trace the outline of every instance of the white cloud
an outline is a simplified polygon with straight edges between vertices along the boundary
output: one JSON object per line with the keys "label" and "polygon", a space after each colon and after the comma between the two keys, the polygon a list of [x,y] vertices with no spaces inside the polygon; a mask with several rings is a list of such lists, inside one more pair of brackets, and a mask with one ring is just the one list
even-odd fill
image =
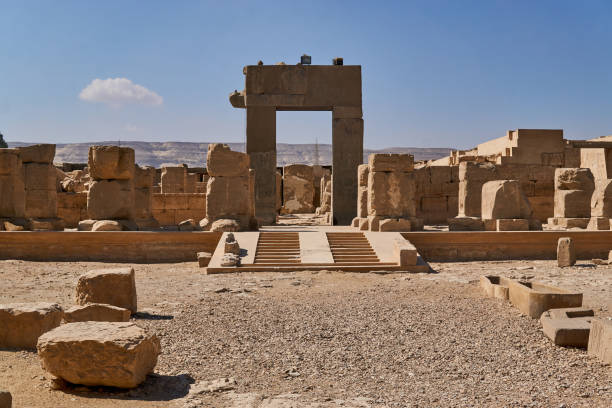
{"label": "white cloud", "polygon": [[108,104],[112,106],[120,106],[124,104],[132,103],[157,106],[163,104],[163,98],[159,95],[143,86],[134,83],[130,80],[126,78],[110,78],[106,79],[95,79],[79,93],[79,99],[91,102],[100,102]]}

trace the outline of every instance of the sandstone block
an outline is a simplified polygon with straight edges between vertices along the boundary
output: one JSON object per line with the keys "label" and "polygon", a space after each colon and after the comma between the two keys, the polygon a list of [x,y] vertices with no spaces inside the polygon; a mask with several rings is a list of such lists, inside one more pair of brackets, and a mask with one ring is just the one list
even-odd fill
{"label": "sandstone block", "polygon": [[18,148],[20,155],[22,163],[37,163],[52,164],[53,162],[56,150],[56,144],[39,144],[23,147]]}
{"label": "sandstone block", "polygon": [[592,195],[591,202],[591,217],[597,217],[612,218],[612,179],[604,179],[600,180],[597,180],[595,184],[595,189]]}
{"label": "sandstone block", "polygon": [[496,219],[496,231],[529,231],[529,220],[525,219]]}
{"label": "sandstone block", "polygon": [[509,293],[508,282],[506,278],[498,276],[488,275],[490,276],[480,276],[480,286],[484,293],[487,297],[505,300],[509,300]]}
{"label": "sandstone block", "polygon": [[587,226],[588,231],[589,230],[610,230],[610,218],[596,217],[591,217]]}
{"label": "sandstone block", "polygon": [[89,303],[102,303],[128,309],[135,314],[137,310],[137,296],[134,271],[132,267],[120,268],[92,270],[80,276],[76,288],[76,303],[79,305],[85,305]]}
{"label": "sandstone block", "polygon": [[[209,220],[213,221],[219,219],[228,218],[232,219],[241,215],[248,217],[250,212],[249,181],[249,177],[211,177],[208,182],[206,201],[206,215]],[[248,221],[243,224],[248,225]]]}
{"label": "sandstone block", "polygon": [[240,223],[233,219],[218,219],[211,224],[209,231],[214,232],[238,232],[240,229]]}
{"label": "sandstone block", "polygon": [[199,266],[200,267],[207,267],[212,257],[212,254],[208,252],[198,252],[197,254],[197,258]]}
{"label": "sandstone block", "polygon": [[122,227],[120,223],[116,221],[112,220],[100,220],[95,222],[92,226],[91,231],[93,232],[100,231],[122,231]]}
{"label": "sandstone block", "polygon": [[185,182],[186,168],[183,166],[176,167],[163,167],[161,175],[161,194],[168,194],[185,193]]}
{"label": "sandstone block", "polygon": [[134,188],[151,188],[154,183],[156,170],[154,167],[148,166],[143,167],[136,165],[134,169],[134,175],[133,180]]}
{"label": "sandstone block", "polygon": [[358,166],[358,186],[360,187],[367,188],[368,184],[369,165],[367,164],[362,164]]}
{"label": "sandstone block", "polygon": [[555,230],[572,229],[586,229],[590,221],[590,218],[564,218],[562,217],[558,218],[552,217],[547,219],[547,222],[550,228]]}
{"label": "sandstone block", "polygon": [[39,338],[37,349],[43,368],[53,375],[71,383],[89,386],[109,386],[123,388],[134,388],[145,380],[147,374],[153,371],[162,348],[158,338],[132,323],[124,322],[79,322],[65,324],[47,333]]}
{"label": "sandstone block", "polygon": [[542,314],[540,320],[544,334],[552,340],[557,346],[586,348],[588,344],[591,321],[591,317],[559,318],[553,318],[548,311]]}
{"label": "sandstone block", "polygon": [[88,220],[83,220],[78,222],[78,228],[77,226],[78,231],[91,231],[94,225],[97,221],[96,220],[86,219]]}
{"label": "sandstone block", "polygon": [[369,229],[369,231],[379,231],[380,226],[380,222],[383,218],[379,216],[373,216],[371,215],[367,217],[368,222],[367,222]]}
{"label": "sandstone block", "polygon": [[151,188],[134,188],[133,193],[134,200],[133,215],[134,219],[140,220],[149,219],[152,217],[153,205],[153,196]]}
{"label": "sandstone block", "polygon": [[12,408],[12,396],[10,392],[0,390],[0,408]]}
{"label": "sandstone block", "polygon": [[352,220],[351,225],[352,227],[356,228],[358,227],[360,218],[358,217],[356,217]]}
{"label": "sandstone block", "polygon": [[591,330],[588,343],[588,354],[597,358],[604,363],[608,364],[612,364],[612,320],[599,318],[593,318],[591,322]]}
{"label": "sandstone block", "polygon": [[[368,187],[359,187],[358,190],[357,216],[357,217],[364,218],[368,216]],[[328,192],[323,194],[329,194]]]}
{"label": "sandstone block", "polygon": [[117,322],[125,322],[129,321],[131,313],[130,310],[106,304],[96,303],[91,303],[80,306],[73,306],[64,312],[64,321],[67,323],[90,321]]}
{"label": "sandstone block", "polygon": [[57,192],[55,189],[49,190],[29,190],[25,189],[25,217],[42,218],[55,218],[57,215]]}
{"label": "sandstone block", "polygon": [[369,228],[369,219],[367,218],[360,218],[359,220],[358,229],[361,231],[367,231]]}
{"label": "sandstone block", "polygon": [[369,168],[371,172],[411,172],[414,168],[414,157],[409,154],[370,154],[368,160]]}
{"label": "sandstone block", "polygon": [[64,313],[58,304],[42,303],[26,303],[0,304],[0,348],[8,348],[31,349],[36,347],[36,343],[39,337],[44,333],[60,325]]}
{"label": "sandstone block", "polygon": [[555,190],[583,190],[592,193],[595,187],[594,183],[594,179],[590,169],[584,168],[557,168],[555,171]]}
{"label": "sandstone block", "polygon": [[24,229],[24,227],[20,225],[17,225],[9,221],[4,221],[3,224],[4,230],[8,232],[23,231]]}
{"label": "sandstone block", "polygon": [[16,174],[11,175],[0,175],[0,216],[7,217],[25,217],[25,204],[26,200],[23,179]]}
{"label": "sandstone block", "polygon": [[135,154],[133,149],[128,147],[110,146],[91,146],[89,150],[88,166],[91,178],[95,180],[129,180],[133,178],[135,169]]}
{"label": "sandstone block", "polygon": [[131,181],[127,180],[104,180],[100,181],[95,181],[91,183],[87,199],[87,208],[89,218],[98,220],[111,219],[131,219],[133,216],[134,198],[134,194]]}
{"label": "sandstone block", "polygon": [[226,144],[213,143],[208,145],[207,160],[206,164],[208,173],[211,176],[240,177],[248,175],[248,171],[250,164],[249,156],[245,153],[232,151]]}
{"label": "sandstone block", "polygon": [[590,204],[591,196],[591,192],[582,190],[556,190],[554,196],[554,217],[561,218],[589,218],[591,214],[591,208]]}
{"label": "sandstone block", "polygon": [[19,150],[17,149],[0,148],[0,176],[9,175],[14,175],[18,173],[22,167],[22,163],[21,159],[19,155]]}
{"label": "sandstone block", "polygon": [[[408,241],[404,239],[397,239],[394,243],[394,253],[397,259],[400,266],[413,266],[417,264],[417,251],[415,246]],[[381,225],[382,228],[382,222]]]}
{"label": "sandstone block", "polygon": [[474,217],[456,217],[448,219],[449,231],[484,231],[484,226],[483,221],[478,218]]}
{"label": "sandstone block", "polygon": [[416,214],[415,198],[416,192],[414,180],[410,173],[398,172],[384,172],[370,171],[368,182],[368,214],[371,216],[380,216],[404,218],[414,217]]}
{"label": "sandstone block", "polygon": [[519,181],[515,180],[495,180],[484,183],[482,188],[481,219],[517,219],[521,218],[528,219],[532,217],[532,211],[529,203],[521,188]]}
{"label": "sandstone block", "polygon": [[54,166],[49,164],[35,163],[28,163],[23,165],[25,177],[25,188],[28,190],[56,190],[56,170]]}
{"label": "sandstone block", "polygon": [[410,220],[401,218],[398,219],[392,218],[384,219],[379,221],[379,231],[384,232],[407,232],[412,231],[412,224]]}
{"label": "sandstone block", "polygon": [[576,263],[576,258],[574,245],[572,239],[568,237],[559,238],[558,242],[557,251],[557,259],[559,267],[565,267],[572,266]]}
{"label": "sandstone block", "polygon": [[178,227],[179,231],[194,231],[197,227],[195,220],[191,219],[187,219],[178,223]]}

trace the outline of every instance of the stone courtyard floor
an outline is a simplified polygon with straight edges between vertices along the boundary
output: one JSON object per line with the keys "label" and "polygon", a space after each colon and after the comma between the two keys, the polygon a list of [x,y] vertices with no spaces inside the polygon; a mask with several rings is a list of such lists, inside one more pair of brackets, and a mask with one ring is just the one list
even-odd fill
{"label": "stone courtyard floor", "polygon": [[[155,372],[143,385],[132,391],[79,387],[51,390],[50,376],[42,370],[35,352],[0,350],[0,387],[13,393],[14,407],[268,407],[429,407],[433,406],[548,407],[612,407],[612,369],[587,356],[586,350],[557,348],[541,332],[539,321],[523,316],[509,304],[482,297],[478,287],[478,276],[488,274],[538,280],[585,293],[584,304],[594,308],[597,316],[612,316],[612,266],[597,266],[580,260],[574,268],[558,269],[552,261],[433,263],[434,274],[387,274],[326,272],[268,273],[205,276],[195,263],[135,265],[140,311],[132,320],[160,336],[163,351]],[[88,270],[114,266],[118,264],[0,261],[0,303],[43,301],[57,302],[66,308],[72,305],[77,277]],[[231,391],[203,393],[207,381],[232,376],[237,383]]]}

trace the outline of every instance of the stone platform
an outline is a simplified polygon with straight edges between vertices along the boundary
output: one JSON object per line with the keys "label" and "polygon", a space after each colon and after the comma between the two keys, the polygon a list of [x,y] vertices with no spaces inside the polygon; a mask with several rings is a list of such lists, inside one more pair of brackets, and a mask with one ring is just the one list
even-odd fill
{"label": "stone platform", "polygon": [[233,233],[241,249],[241,266],[221,266],[225,248],[226,232],[220,239],[207,269],[207,273],[213,273],[316,270],[337,270],[358,272],[381,271],[416,272],[429,272],[429,266],[420,256],[414,246],[397,232],[345,232],[337,229],[328,231],[304,231],[284,229],[273,229],[256,232],[239,232]]}

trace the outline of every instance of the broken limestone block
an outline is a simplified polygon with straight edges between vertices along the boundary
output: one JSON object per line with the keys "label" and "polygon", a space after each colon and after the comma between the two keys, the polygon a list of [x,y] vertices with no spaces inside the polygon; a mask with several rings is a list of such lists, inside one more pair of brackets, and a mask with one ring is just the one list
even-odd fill
{"label": "broken limestone block", "polygon": [[207,159],[206,163],[208,174],[213,177],[219,176],[232,177],[248,176],[248,171],[250,164],[249,156],[245,153],[232,151],[228,145],[218,143],[208,144]]}
{"label": "broken limestone block", "polygon": [[413,155],[407,154],[370,154],[368,158],[369,170],[372,172],[411,172],[414,168],[414,159]]}
{"label": "broken limestone block", "polygon": [[74,306],[68,309],[64,313],[64,321],[67,323],[90,321],[117,322],[125,322],[129,321],[131,314],[130,310],[106,304],[96,303],[91,303],[81,306]]}
{"label": "broken limestone block", "polygon": [[594,178],[589,168],[557,168],[555,171],[555,190],[580,190],[589,192],[589,197],[595,187]]}
{"label": "broken limestone block", "polygon": [[239,266],[240,264],[240,256],[231,253],[227,253],[223,255],[223,256],[220,263],[222,267],[232,267]]}
{"label": "broken limestone block", "polygon": [[415,246],[407,240],[398,238],[398,239],[394,241],[394,254],[400,266],[413,266],[417,264],[417,251]]}
{"label": "broken limestone block", "polygon": [[123,388],[134,388],[144,381],[148,373],[153,371],[161,350],[159,339],[133,323],[125,322],[89,322],[67,323],[39,337],[37,348],[39,357],[44,369],[53,375],[70,383],[88,386],[107,386]]}
{"label": "broken limestone block", "polygon": [[532,217],[532,210],[528,200],[522,190],[519,180],[495,180],[484,183],[482,187],[481,198],[481,217],[483,220],[488,219],[519,219],[521,218],[528,219]]}
{"label": "broken limestone block", "polygon": [[416,190],[414,178],[411,173],[401,172],[377,172],[370,169],[368,180],[368,192],[367,205],[368,215],[372,216],[376,216],[404,218],[416,217],[416,204],[415,202]]}
{"label": "broken limestone block", "polygon": [[10,392],[6,391],[0,390],[0,408],[12,408],[12,396]]}
{"label": "broken limestone block", "polygon": [[89,219],[85,220],[79,221],[78,226],[78,231],[91,231],[97,220],[94,220]]}
{"label": "broken limestone block", "polygon": [[76,304],[83,305],[90,303],[101,303],[129,309],[132,313],[136,313],[137,309],[137,297],[135,281],[135,274],[133,268],[129,267],[124,268],[102,269],[90,271],[80,276],[76,288]]}
{"label": "broken limestone block", "polygon": [[281,210],[282,214],[311,213],[315,210],[313,205],[315,192],[314,183],[314,174],[312,166],[298,164],[283,166],[283,206]]}
{"label": "broken limestone block", "polygon": [[591,321],[591,317],[556,318],[551,316],[550,311],[546,311],[541,316],[540,320],[544,334],[552,340],[557,346],[572,347],[577,347],[586,348],[588,344]]}
{"label": "broken limestone block", "polygon": [[509,291],[507,279],[503,277],[497,276],[480,276],[480,286],[484,293],[487,297],[505,300],[509,300]]}
{"label": "broken limestone block", "polygon": [[597,357],[601,362],[612,365],[612,320],[601,318],[593,318],[591,321],[591,329],[588,344],[588,355]]}
{"label": "broken limestone block", "polygon": [[369,218],[365,217],[367,218],[360,218],[359,221],[358,229],[361,231],[367,231],[369,228]]}
{"label": "broken limestone block", "polygon": [[56,144],[39,144],[35,145],[27,146],[18,148],[22,163],[33,163],[52,164],[55,156],[56,150]]}
{"label": "broken limestone block", "polygon": [[230,219],[220,219],[213,222],[210,227],[209,231],[214,232],[236,232],[240,230],[240,224],[236,220]]}
{"label": "broken limestone block", "polygon": [[4,224],[4,230],[7,231],[23,231],[24,229],[24,227],[20,225],[13,224],[12,222],[8,221],[4,221],[3,226]]}
{"label": "broken limestone block", "polygon": [[95,232],[96,231],[122,231],[122,227],[120,223],[116,221],[112,220],[100,220],[95,222],[92,226],[91,231]]}
{"label": "broken limestone block", "polygon": [[36,343],[39,337],[44,333],[60,325],[63,314],[62,309],[57,303],[26,303],[0,304],[0,348],[8,348],[31,349],[36,347]]}
{"label": "broken limestone block", "polygon": [[110,146],[92,146],[89,148],[88,167],[91,178],[95,180],[129,180],[133,178],[135,169],[135,153],[133,149],[128,147]]}
{"label": "broken limestone block", "polygon": [[496,219],[496,231],[529,231],[529,220],[520,218],[518,219]]}
{"label": "broken limestone block", "polygon": [[134,197],[132,183],[128,180],[104,180],[100,181],[94,181],[90,184],[90,188],[87,197],[87,209],[90,219],[102,220],[109,219],[130,219],[133,217]]}
{"label": "broken limestone block", "polygon": [[368,183],[369,165],[367,164],[362,164],[358,166],[358,186],[361,187],[367,188],[368,187]]}
{"label": "broken limestone block", "polygon": [[186,219],[188,220],[181,221],[178,225],[179,232],[180,231],[194,231],[197,227],[195,220],[191,219]]}
{"label": "broken limestone block", "polygon": [[554,319],[568,318],[587,317],[594,317],[594,312],[592,309],[584,307],[569,307],[567,308],[557,308],[549,309],[548,312],[549,316]]}
{"label": "broken limestone block", "polygon": [[212,257],[212,254],[208,252],[198,252],[197,254],[197,258],[199,266],[200,267],[207,267]]}
{"label": "broken limestone block", "polygon": [[156,170],[153,166],[146,166],[142,167],[135,164],[133,180],[134,188],[150,188],[153,186],[155,178]]}
{"label": "broken limestone block", "polygon": [[610,218],[598,217],[591,217],[587,226],[587,230],[610,230]]}
{"label": "broken limestone block", "polygon": [[241,219],[240,224],[247,228],[251,215],[251,200],[249,182],[249,176],[239,177],[221,177],[217,176],[209,178],[207,186],[206,203],[206,218],[211,222],[221,219]]}
{"label": "broken limestone block", "polygon": [[22,161],[18,149],[1,148],[0,151],[0,175],[14,175],[18,173],[22,168]]}
{"label": "broken limestone block", "polygon": [[587,228],[591,218],[568,218],[562,217],[558,218],[552,217],[553,218],[548,218],[547,223],[551,229],[559,230],[568,229],[574,228],[583,229]]}
{"label": "broken limestone block", "polygon": [[576,257],[574,245],[572,239],[568,237],[562,237],[564,238],[559,238],[557,248],[557,259],[559,267],[564,267],[573,266],[576,261]]}

